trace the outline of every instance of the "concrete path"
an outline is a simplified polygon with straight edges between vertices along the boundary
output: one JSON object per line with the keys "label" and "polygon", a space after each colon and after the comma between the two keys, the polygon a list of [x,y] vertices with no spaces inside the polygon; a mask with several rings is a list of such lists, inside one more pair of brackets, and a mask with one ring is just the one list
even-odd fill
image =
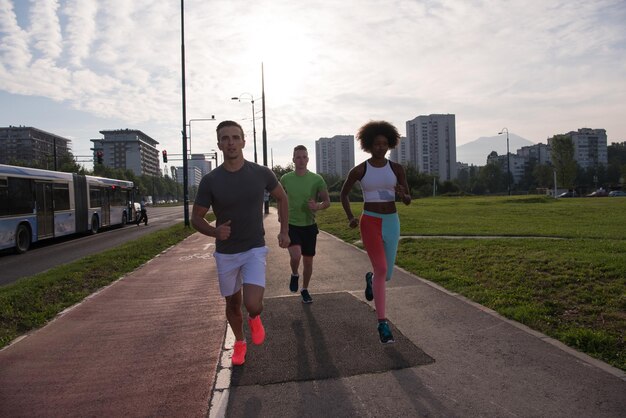
{"label": "concrete path", "polygon": [[[240,386],[229,390],[227,417],[371,416],[395,416],[570,417],[626,417],[626,373],[566,347],[556,341],[515,322],[504,319],[494,312],[398,268],[387,290],[387,316],[396,328],[435,361],[431,364],[406,369],[323,380],[289,382],[275,385]],[[314,260],[314,275],[309,289],[314,299],[316,295],[333,292],[348,292],[364,303],[364,275],[371,267],[365,252],[326,233],[318,235],[318,251]],[[289,292],[288,285],[290,271],[288,253],[277,245],[278,222],[272,213],[266,220],[266,240],[270,250],[266,299],[283,298],[285,303],[301,304],[300,297]],[[316,310],[314,300],[310,311],[314,315],[325,316],[324,310]],[[375,319],[366,318],[371,321],[371,334],[377,335]],[[276,358],[276,367],[281,367],[280,358]],[[334,343],[343,344],[339,337]]]}

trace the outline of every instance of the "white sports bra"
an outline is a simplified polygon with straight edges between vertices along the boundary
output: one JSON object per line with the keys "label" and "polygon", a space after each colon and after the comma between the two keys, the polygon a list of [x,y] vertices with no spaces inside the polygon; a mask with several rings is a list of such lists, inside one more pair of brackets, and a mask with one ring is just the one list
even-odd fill
{"label": "white sports bra", "polygon": [[365,172],[364,176],[360,179],[363,195],[364,202],[386,202],[395,201],[395,187],[397,183],[397,178],[388,160],[384,167],[374,167],[366,160]]}

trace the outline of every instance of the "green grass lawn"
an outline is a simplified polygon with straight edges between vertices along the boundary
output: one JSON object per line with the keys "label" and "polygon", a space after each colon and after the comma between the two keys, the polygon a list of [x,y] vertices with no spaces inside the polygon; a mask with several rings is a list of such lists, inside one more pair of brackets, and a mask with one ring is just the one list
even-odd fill
{"label": "green grass lawn", "polygon": [[[517,197],[486,197],[432,198],[416,200],[409,206],[399,205],[402,236],[431,236],[427,239],[403,239],[399,246],[397,264],[415,274],[461,294],[508,317],[555,338],[579,350],[626,371],[626,199],[614,198],[560,199],[521,196]],[[318,223],[322,229],[353,244],[360,239],[358,230],[350,229],[340,204],[333,204],[328,210],[318,213]],[[360,213],[362,204],[353,203],[353,213]],[[437,236],[468,237],[460,239],[444,239]]]}

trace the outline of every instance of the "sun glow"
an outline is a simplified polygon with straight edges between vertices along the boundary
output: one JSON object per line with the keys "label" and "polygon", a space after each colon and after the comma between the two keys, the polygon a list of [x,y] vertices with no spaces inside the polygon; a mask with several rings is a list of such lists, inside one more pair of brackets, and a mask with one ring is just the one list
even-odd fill
{"label": "sun glow", "polygon": [[270,23],[261,28],[255,29],[250,52],[256,62],[263,63],[265,70],[265,81],[267,86],[271,85],[272,95],[276,99],[282,101],[299,94],[310,75],[315,53],[315,44],[311,36],[304,32],[303,26],[283,20],[273,19]]}

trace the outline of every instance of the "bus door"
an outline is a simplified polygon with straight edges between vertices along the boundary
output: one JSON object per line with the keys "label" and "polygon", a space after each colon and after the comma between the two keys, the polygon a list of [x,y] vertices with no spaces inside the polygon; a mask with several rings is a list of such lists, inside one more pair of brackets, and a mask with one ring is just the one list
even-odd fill
{"label": "bus door", "polygon": [[102,188],[102,204],[101,208],[102,210],[101,217],[102,215],[101,224],[103,226],[107,226],[111,224],[110,217],[111,195],[111,190],[107,188]]}
{"label": "bus door", "polygon": [[54,232],[54,216],[53,207],[52,184],[51,182],[41,182],[35,181],[35,188],[36,206],[37,214],[37,233],[38,239],[40,239],[53,236]]}

